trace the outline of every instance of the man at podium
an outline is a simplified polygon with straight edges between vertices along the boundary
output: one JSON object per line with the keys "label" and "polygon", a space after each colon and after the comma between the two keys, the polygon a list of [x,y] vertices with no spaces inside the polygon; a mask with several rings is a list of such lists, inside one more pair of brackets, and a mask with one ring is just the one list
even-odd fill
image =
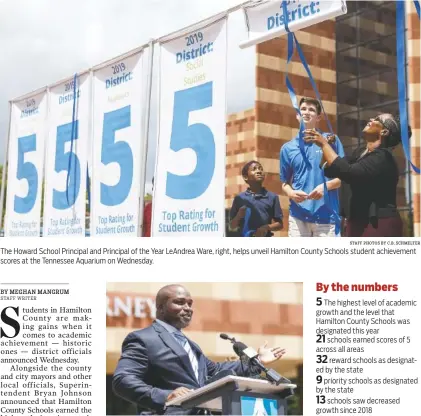
{"label": "man at podium", "polygon": [[[193,314],[193,300],[188,290],[180,285],[167,285],[159,290],[156,296],[156,319],[151,326],[131,333],[123,341],[121,356],[113,377],[113,388],[116,394],[137,405],[138,413],[142,414],[202,414],[203,410],[197,409],[185,410],[174,406],[166,407],[166,403],[174,398],[183,396],[193,390],[205,385],[207,379],[214,376],[222,370],[233,370],[237,375],[246,377],[259,375],[260,370],[251,364],[247,365],[239,361],[235,361],[219,363],[209,360],[203,353],[197,344],[185,336],[181,330],[185,328],[190,324]],[[279,347],[271,348],[264,345],[258,349],[259,359],[264,366],[280,359],[285,351]]]}

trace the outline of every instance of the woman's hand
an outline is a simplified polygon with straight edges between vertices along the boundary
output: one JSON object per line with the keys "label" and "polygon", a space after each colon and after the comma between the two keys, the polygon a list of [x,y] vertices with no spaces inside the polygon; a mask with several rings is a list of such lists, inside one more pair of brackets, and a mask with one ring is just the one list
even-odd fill
{"label": "woman's hand", "polygon": [[[314,143],[321,148],[323,154],[321,160],[321,167],[326,163],[329,167],[338,156],[335,149],[332,145],[337,141],[335,135],[331,134],[325,137],[315,129],[305,129],[304,132],[304,141],[307,143]],[[316,196],[314,193],[312,199],[316,199],[314,197],[315,195],[317,199],[322,196],[319,192]]]}
{"label": "woman's hand", "polygon": [[314,129],[307,129],[305,130],[304,131],[304,141],[307,143],[313,143],[319,146],[319,147],[323,147],[324,145],[328,144],[328,142],[325,137],[323,137],[321,133]]}
{"label": "woman's hand", "polygon": [[336,143],[336,135],[332,134],[328,134],[327,136],[327,140],[328,144],[332,145],[332,144]]}

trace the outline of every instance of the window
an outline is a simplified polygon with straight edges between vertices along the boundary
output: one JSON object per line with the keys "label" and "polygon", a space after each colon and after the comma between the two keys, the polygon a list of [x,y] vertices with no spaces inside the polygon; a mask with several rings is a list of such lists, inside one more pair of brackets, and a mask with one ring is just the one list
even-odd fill
{"label": "window", "polygon": [[[347,14],[336,19],[336,52],[337,74],[337,118],[338,134],[343,143],[346,154],[350,154],[356,148],[364,144],[361,132],[368,120],[381,112],[398,113],[398,94],[396,68],[396,5],[394,1],[349,1]],[[412,226],[412,199],[409,168],[401,146],[394,152],[400,170],[401,176],[398,186],[398,194],[397,201],[400,212],[406,226],[405,235],[413,235]]]}

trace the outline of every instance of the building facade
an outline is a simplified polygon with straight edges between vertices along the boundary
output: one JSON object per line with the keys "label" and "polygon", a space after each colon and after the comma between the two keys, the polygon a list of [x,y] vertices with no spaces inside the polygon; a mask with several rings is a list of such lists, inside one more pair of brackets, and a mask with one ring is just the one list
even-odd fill
{"label": "building facade", "polygon": [[[382,112],[398,113],[398,97],[396,67],[396,3],[392,1],[349,1],[346,15],[314,25],[296,33],[318,88],[325,110],[334,130],[339,136],[348,154],[362,143],[361,132],[368,119]],[[227,156],[226,209],[230,208],[234,196],[247,188],[240,174],[242,165],[249,160],[258,159],[267,173],[265,185],[268,189],[280,195],[282,209],[285,215],[285,227],[280,236],[287,236],[288,199],[281,195],[281,184],[279,178],[279,152],[281,147],[298,133],[298,123],[285,83],[286,70],[298,96],[315,96],[309,79],[296,53],[286,69],[287,40],[286,36],[256,45],[256,99],[254,109],[230,115],[227,122]],[[406,2],[406,38],[408,73],[409,123],[412,127],[413,135],[410,141],[412,162],[420,167],[420,22],[413,2]],[[398,206],[405,225],[404,233],[408,236],[420,236],[420,176],[411,171],[400,147],[394,150],[401,176],[398,186]],[[320,128],[328,130],[324,119]]]}

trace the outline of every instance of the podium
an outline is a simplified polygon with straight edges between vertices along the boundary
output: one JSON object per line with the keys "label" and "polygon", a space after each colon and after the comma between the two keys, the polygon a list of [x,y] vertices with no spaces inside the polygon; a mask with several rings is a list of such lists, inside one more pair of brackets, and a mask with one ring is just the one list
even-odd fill
{"label": "podium", "polygon": [[234,376],[230,375],[222,378],[198,389],[191,392],[183,397],[174,399],[167,403],[166,406],[180,406],[184,409],[199,408],[206,409],[212,412],[222,412],[223,415],[269,415],[287,415],[287,407],[286,398],[293,395],[293,391],[297,386],[293,384],[284,384],[274,385],[264,380]]}

